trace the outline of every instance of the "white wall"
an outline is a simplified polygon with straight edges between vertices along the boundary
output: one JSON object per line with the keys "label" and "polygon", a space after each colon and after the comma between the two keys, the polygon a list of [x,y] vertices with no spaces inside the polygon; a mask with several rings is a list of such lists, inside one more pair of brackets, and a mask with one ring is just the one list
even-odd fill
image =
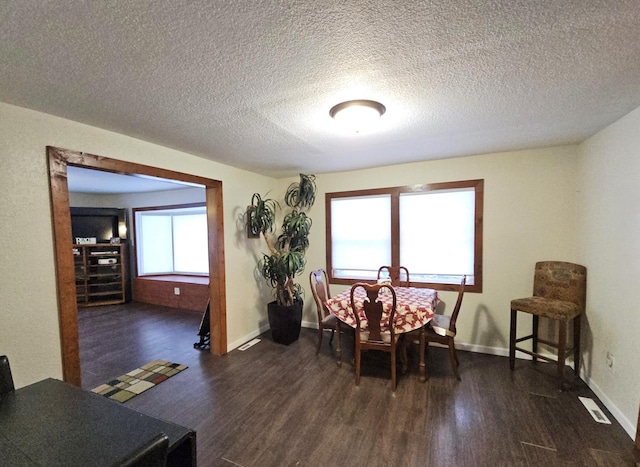
{"label": "white wall", "polygon": [[197,203],[206,201],[206,192],[204,188],[184,188],[180,189],[160,191],[156,192],[148,192],[124,194],[105,194],[83,193],[69,193],[70,206],[75,207],[97,207],[120,208],[159,206],[181,204]]}
{"label": "white wall", "polygon": [[187,154],[82,124],[5,104],[0,104],[0,159],[2,163],[0,174],[0,245],[2,280],[0,286],[0,353],[9,355],[15,380],[18,387],[49,377],[62,377],[52,229],[46,155],[46,146],[55,146],[206,177],[223,181],[225,247],[227,294],[228,341],[230,346],[238,345],[248,336],[257,334],[259,324],[264,324],[266,313],[264,305],[268,297],[263,288],[255,285],[254,272],[257,247],[238,232],[238,220],[254,191],[266,192],[278,186],[275,179],[236,169]]}
{"label": "white wall", "polygon": [[[580,208],[577,235],[579,242],[579,261],[587,266],[587,304],[586,319],[588,323],[586,353],[584,360],[584,374],[593,389],[607,405],[630,435],[634,436],[640,400],[640,374],[638,363],[640,352],[640,306],[637,281],[640,277],[640,107],[589,139],[579,146],[580,162],[579,191]],[[606,352],[612,352],[616,362],[611,370],[606,364]]]}

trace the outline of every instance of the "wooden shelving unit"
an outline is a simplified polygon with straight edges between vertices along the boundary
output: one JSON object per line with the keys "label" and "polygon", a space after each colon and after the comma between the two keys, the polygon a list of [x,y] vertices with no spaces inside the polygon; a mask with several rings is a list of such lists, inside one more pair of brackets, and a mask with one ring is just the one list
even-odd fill
{"label": "wooden shelving unit", "polygon": [[124,244],[74,244],[73,249],[75,268],[76,292],[78,306],[91,306],[121,303],[125,302],[125,277],[126,249]]}

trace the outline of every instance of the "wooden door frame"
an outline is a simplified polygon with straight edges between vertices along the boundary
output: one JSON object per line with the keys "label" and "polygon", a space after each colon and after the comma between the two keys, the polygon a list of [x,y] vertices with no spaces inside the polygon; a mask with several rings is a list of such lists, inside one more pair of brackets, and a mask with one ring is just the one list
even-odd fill
{"label": "wooden door frame", "polygon": [[211,352],[216,355],[227,354],[226,295],[224,259],[224,234],[222,192],[222,182],[197,176],[81,152],[48,146],[47,151],[52,217],[60,331],[62,358],[63,380],[77,386],[81,386],[81,376],[74,262],[73,263],[71,222],[67,172],[67,165],[124,174],[139,174],[204,185],[206,193],[209,257],[209,294],[211,306],[210,310]]}
{"label": "wooden door frame", "polygon": [[[637,424],[635,442],[637,451],[640,451],[640,409],[639,407],[638,416],[638,420]],[[640,461],[640,457],[636,460]]]}

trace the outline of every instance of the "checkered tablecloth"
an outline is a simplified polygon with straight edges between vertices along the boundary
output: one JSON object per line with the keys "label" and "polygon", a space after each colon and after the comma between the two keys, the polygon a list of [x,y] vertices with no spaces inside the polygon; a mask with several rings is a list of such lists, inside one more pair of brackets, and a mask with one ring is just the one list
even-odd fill
{"label": "checkered tablecloth", "polygon": [[[393,325],[396,333],[405,333],[418,329],[428,323],[434,315],[434,310],[438,302],[437,291],[432,289],[407,287],[395,287],[396,297],[396,312]],[[349,288],[326,302],[328,309],[344,323],[354,328],[356,327],[356,320],[351,308]],[[357,288],[354,299],[358,310],[362,329],[366,328],[368,323],[361,305],[366,295],[363,288]],[[391,293],[386,294],[382,293],[380,297],[383,304],[383,314],[381,325],[387,327],[389,311],[392,303]]]}

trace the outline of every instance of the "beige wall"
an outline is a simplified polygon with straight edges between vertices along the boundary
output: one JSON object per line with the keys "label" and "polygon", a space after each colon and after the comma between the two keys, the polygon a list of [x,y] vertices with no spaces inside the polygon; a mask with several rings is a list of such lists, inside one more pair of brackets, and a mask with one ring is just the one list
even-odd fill
{"label": "beige wall", "polygon": [[[637,336],[640,329],[640,311],[638,285],[640,274],[640,107],[579,146],[580,161],[579,192],[580,206],[577,236],[579,243],[579,261],[588,267],[586,354],[584,360],[584,374],[592,387],[630,434],[635,433],[638,410],[640,403],[640,373],[638,363],[640,355],[640,341]],[[613,369],[606,365],[606,352],[613,353],[615,360]]]}
{"label": "beige wall", "polygon": [[163,168],[223,181],[227,294],[228,341],[230,346],[240,345],[247,337],[258,334],[258,326],[266,323],[264,305],[270,293],[261,285],[257,288],[254,276],[254,258],[258,251],[257,244],[238,233],[238,220],[254,191],[266,192],[278,186],[275,179],[236,169],[183,153],[89,126],[5,104],[0,104],[0,159],[2,163],[0,174],[0,243],[2,279],[0,283],[0,353],[9,355],[17,387],[48,377],[62,377],[50,205],[45,147],[50,145]]}
{"label": "beige wall", "polygon": [[[461,348],[505,355],[508,350],[510,299],[531,295],[534,263],[543,259],[554,259],[571,261],[575,259],[575,215],[576,207],[575,184],[576,146],[485,155],[386,167],[345,173],[319,175],[317,181],[320,192],[318,200],[309,215],[314,219],[307,270],[325,266],[325,235],[324,194],[328,192],[473,179],[485,179],[484,236],[484,285],[482,294],[466,293],[459,321],[457,341]],[[455,301],[454,294],[443,292],[440,297],[451,307]],[[332,286],[332,293],[336,293],[345,287]],[[306,295],[312,297],[309,290]]]}
{"label": "beige wall", "polygon": [[[633,185],[639,173],[637,152],[640,111],[636,111],[581,145],[467,157],[335,174],[318,174],[319,197],[310,214],[314,221],[306,272],[300,279],[306,290],[304,321],[311,325],[315,320],[308,280],[309,270],[325,266],[324,193],[335,191],[481,178],[485,180],[484,243],[484,292],[466,295],[459,323],[459,341],[462,348],[507,355],[510,299],[531,294],[534,263],[545,258],[581,262],[590,270],[584,372],[608,407],[631,435],[631,422],[637,414],[639,381],[634,363],[640,353],[637,341],[638,317],[631,296],[631,278],[638,277],[638,189]],[[0,233],[3,279],[0,283],[0,354],[9,353],[18,387],[49,376],[61,377],[56,297],[45,146],[52,145],[223,180],[229,347],[234,347],[266,325],[265,304],[271,292],[262,279],[254,277],[255,264],[263,249],[260,239],[246,239],[240,218],[253,192],[271,193],[278,199],[293,179],[275,180],[103,130],[0,103],[0,157],[2,161],[0,211]],[[607,349],[616,355],[615,374],[607,373],[603,359]],[[443,300],[451,305],[454,296],[443,292]]]}

